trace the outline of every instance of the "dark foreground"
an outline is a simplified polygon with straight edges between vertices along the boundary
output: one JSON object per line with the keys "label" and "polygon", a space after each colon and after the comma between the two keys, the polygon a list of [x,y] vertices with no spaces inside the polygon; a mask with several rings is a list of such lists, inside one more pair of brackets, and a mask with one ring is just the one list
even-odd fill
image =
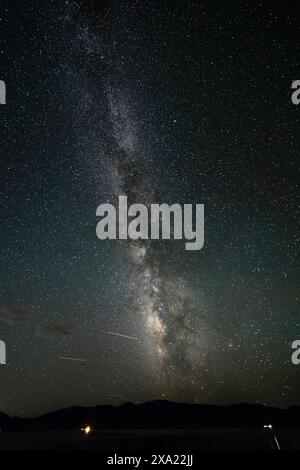
{"label": "dark foreground", "polygon": [[[114,452],[131,451],[145,451],[154,452],[158,451],[167,453],[174,452],[195,452],[201,450],[237,450],[241,449],[250,450],[271,450],[274,445],[271,434],[268,430],[258,429],[234,428],[236,429],[169,429],[149,430],[141,429],[97,431],[88,436],[79,431],[65,431],[37,432],[33,431],[21,432],[0,432],[0,450],[17,450],[68,449],[74,449],[83,450],[87,449]],[[283,428],[274,430],[281,450],[300,450],[300,428]]]}

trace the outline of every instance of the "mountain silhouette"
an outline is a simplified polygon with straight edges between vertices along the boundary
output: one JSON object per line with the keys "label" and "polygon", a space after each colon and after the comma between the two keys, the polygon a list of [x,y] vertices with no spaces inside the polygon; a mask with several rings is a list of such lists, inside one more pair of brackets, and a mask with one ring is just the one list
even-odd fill
{"label": "mountain silhouette", "polygon": [[118,406],[108,405],[101,405],[93,407],[73,407],[56,411],[32,418],[11,417],[0,412],[0,429],[4,431],[39,430],[70,430],[79,428],[88,423],[99,429],[108,428],[130,428],[203,427],[256,427],[271,423],[278,427],[287,427],[300,426],[300,407],[294,406],[284,409],[259,405],[240,404],[225,406],[178,403],[162,400],[158,400],[139,404],[127,403]]}

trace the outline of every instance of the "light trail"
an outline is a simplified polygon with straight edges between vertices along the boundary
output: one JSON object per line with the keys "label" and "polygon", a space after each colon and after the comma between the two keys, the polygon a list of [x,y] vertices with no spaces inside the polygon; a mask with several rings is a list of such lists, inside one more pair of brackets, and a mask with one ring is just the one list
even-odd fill
{"label": "light trail", "polygon": [[107,331],[109,332],[104,332],[107,334],[120,337],[126,338],[132,340],[138,341],[138,338],[134,336],[127,335],[115,332]]}
{"label": "light trail", "polygon": [[60,356],[59,359],[62,360],[76,362],[86,362],[86,360],[81,358],[69,357]]}

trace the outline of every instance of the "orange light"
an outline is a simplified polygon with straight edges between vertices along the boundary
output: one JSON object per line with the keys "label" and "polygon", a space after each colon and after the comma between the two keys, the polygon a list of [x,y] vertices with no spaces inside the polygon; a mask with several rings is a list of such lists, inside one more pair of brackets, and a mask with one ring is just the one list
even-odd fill
{"label": "orange light", "polygon": [[87,425],[87,426],[81,429],[86,435],[90,434],[92,430],[90,426]]}

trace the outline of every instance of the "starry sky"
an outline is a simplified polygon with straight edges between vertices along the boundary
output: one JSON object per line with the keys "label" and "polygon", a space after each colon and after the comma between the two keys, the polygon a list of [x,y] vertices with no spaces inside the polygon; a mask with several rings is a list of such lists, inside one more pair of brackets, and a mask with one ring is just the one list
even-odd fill
{"label": "starry sky", "polygon": [[[299,109],[291,103],[291,83],[300,78],[297,1],[245,2],[122,0],[29,0],[25,2],[2,0],[0,14],[0,78],[7,83],[7,104],[0,107],[1,223],[0,246],[0,339],[7,343],[7,365],[0,368],[0,410],[12,415],[31,416],[73,405],[115,404],[161,399],[212,404],[246,402],[288,407],[299,402],[300,368],[291,364],[291,343],[299,337],[299,208],[297,165],[299,154]],[[205,204],[205,245],[201,251],[184,251],[183,241],[100,241],[96,235],[96,207],[105,202],[115,203],[120,195],[127,195],[129,203]]]}

